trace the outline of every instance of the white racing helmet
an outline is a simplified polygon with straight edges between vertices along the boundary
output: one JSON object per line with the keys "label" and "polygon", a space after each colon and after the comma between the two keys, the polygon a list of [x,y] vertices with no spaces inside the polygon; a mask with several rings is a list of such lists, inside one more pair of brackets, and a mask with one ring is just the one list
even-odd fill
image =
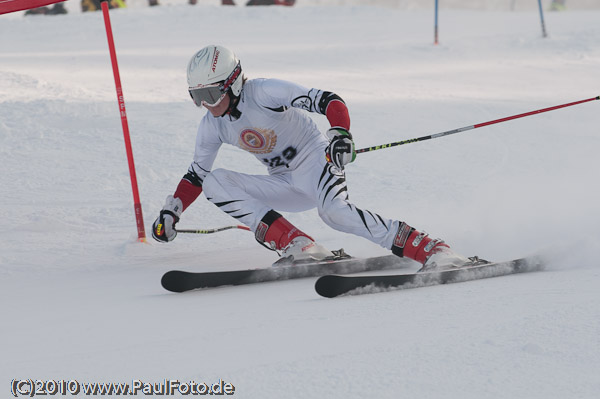
{"label": "white racing helmet", "polygon": [[238,97],[241,93],[243,82],[243,76],[240,62],[233,52],[221,46],[215,45],[210,45],[198,51],[191,59],[188,64],[187,73],[188,88],[191,96],[197,106],[200,107],[204,104],[214,106],[218,104],[225,96],[229,91],[231,96]]}

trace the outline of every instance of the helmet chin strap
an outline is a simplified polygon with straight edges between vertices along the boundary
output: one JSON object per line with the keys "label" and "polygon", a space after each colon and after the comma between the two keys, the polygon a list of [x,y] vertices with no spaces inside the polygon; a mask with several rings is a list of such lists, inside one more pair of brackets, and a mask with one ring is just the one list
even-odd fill
{"label": "helmet chin strap", "polygon": [[240,98],[240,96],[233,96],[231,89],[230,89],[228,94],[230,99],[229,106],[221,116],[222,117],[229,115],[230,120],[235,120],[239,119],[241,115],[241,111],[237,108]]}

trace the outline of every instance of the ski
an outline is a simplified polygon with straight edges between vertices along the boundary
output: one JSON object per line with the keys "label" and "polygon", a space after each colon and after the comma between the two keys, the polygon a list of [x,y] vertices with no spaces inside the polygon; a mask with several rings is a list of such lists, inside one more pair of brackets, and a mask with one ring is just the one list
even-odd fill
{"label": "ski", "polygon": [[392,255],[382,256],[362,259],[349,257],[340,259],[289,265],[277,265],[266,268],[228,271],[204,272],[192,272],[175,270],[166,272],[162,277],[161,284],[166,290],[174,292],[183,292],[198,289],[213,288],[223,286],[232,286],[284,280],[323,276],[329,274],[348,274],[369,271],[397,269],[413,267],[415,262]]}
{"label": "ski", "polygon": [[490,263],[442,271],[435,271],[409,274],[389,275],[353,276],[325,275],[316,280],[315,288],[316,292],[323,297],[332,298],[346,294],[365,294],[405,288],[413,288],[452,283],[502,276],[512,274],[542,270],[543,262],[537,258],[522,258],[504,262]]}

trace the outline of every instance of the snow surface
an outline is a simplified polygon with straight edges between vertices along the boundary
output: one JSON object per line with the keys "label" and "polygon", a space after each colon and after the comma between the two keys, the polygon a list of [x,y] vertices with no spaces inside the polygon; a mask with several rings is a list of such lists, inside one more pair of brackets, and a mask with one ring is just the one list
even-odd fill
{"label": "snow surface", "polygon": [[[169,269],[224,270],[266,266],[276,259],[247,232],[232,230],[212,235],[180,235],[172,244],[137,243],[131,189],[102,14],[73,12],[56,17],[24,17],[19,13],[0,16],[0,292],[1,338],[0,391],[7,398],[12,378],[76,379],[82,382],[160,382],[166,378],[211,383],[222,379],[234,385],[236,398],[597,398],[600,391],[599,130],[600,100],[434,140],[360,155],[347,169],[351,198],[358,205],[404,221],[445,239],[459,252],[499,261],[538,253],[550,259],[548,271],[445,286],[330,299],[319,298],[310,279],[171,295],[160,287],[160,276]],[[544,14],[549,37],[543,39],[537,9],[516,12],[441,9],[439,46],[434,46],[432,8],[356,6],[300,4],[296,7],[221,7],[214,3],[192,6],[176,1],[162,7],[131,6],[111,13],[147,231],[191,161],[197,124],[204,112],[196,109],[186,92],[185,69],[189,57],[204,44],[221,43],[237,51],[247,76],[281,78],[339,93],[351,108],[352,130],[359,148],[425,135],[600,95],[600,11],[593,9]],[[331,230],[314,212],[286,216],[330,248],[344,247],[358,257],[387,253],[368,241]],[[218,227],[235,222],[201,197],[184,215],[180,228]],[[216,167],[265,173],[252,156],[227,146],[217,157]],[[324,117],[313,115],[320,128],[328,128]]]}

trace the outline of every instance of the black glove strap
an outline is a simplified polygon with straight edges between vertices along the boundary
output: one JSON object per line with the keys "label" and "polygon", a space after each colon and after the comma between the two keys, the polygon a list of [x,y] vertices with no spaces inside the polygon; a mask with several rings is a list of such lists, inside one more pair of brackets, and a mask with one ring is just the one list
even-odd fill
{"label": "black glove strap", "polygon": [[165,214],[168,215],[172,216],[174,220],[174,223],[176,223],[179,221],[179,217],[173,212],[169,210],[161,210],[160,214],[163,219]]}

